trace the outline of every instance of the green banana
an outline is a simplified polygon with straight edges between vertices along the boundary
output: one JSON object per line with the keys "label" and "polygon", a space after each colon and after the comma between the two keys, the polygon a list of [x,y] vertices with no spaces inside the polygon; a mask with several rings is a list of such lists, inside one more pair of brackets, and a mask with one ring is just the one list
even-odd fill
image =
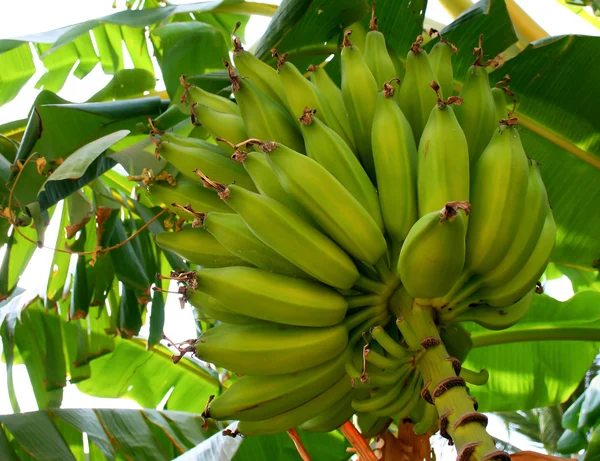
{"label": "green banana", "polygon": [[464,132],[468,143],[471,162],[475,163],[488,144],[494,132],[495,122],[495,108],[493,96],[490,89],[488,73],[485,67],[491,62],[482,62],[483,52],[481,46],[482,35],[478,46],[475,52],[477,59],[467,72],[466,79],[460,94],[464,101],[463,105],[456,109],[456,116]]}
{"label": "green banana", "polygon": [[192,137],[186,137],[173,132],[165,132],[160,135],[160,140],[187,147],[192,147],[210,151],[225,157],[230,157],[231,154],[226,150],[217,145],[204,140]]}
{"label": "green banana", "polygon": [[187,291],[185,299],[195,308],[200,311],[217,320],[231,324],[239,324],[239,325],[260,323],[261,321],[255,318],[243,315],[232,311],[226,307],[216,299],[200,291]]}
{"label": "green banana", "polygon": [[239,215],[230,213],[216,213],[210,212],[204,216],[203,222],[204,228],[234,255],[263,270],[294,277],[311,278],[307,274],[295,266],[264,243],[254,235]]}
{"label": "green banana", "polygon": [[376,416],[389,416],[395,419],[401,420],[408,416],[420,400],[419,385],[422,381],[420,373],[414,372],[410,380],[397,399],[390,404],[373,412]]}
{"label": "green banana", "polygon": [[262,323],[247,325],[232,325],[224,323],[205,331],[195,343],[195,351],[198,358],[243,375],[273,375],[293,373],[320,365],[333,359],[341,354],[346,346],[348,337],[346,328],[342,325],[326,328],[297,327],[285,325]]}
{"label": "green banana", "polygon": [[417,219],[416,174],[417,150],[410,125],[401,110],[393,99],[394,90],[390,82],[385,82],[382,93],[378,96],[372,131],[372,148],[382,215],[386,231],[398,249]]}
{"label": "green banana", "polygon": [[183,87],[183,92],[181,98],[176,103],[180,110],[185,113],[190,113],[190,107],[195,103],[203,104],[218,112],[241,116],[240,108],[231,99],[214,94],[187,82],[185,74],[180,77],[180,82]]}
{"label": "green banana", "polygon": [[341,54],[342,68],[342,80],[341,87],[344,103],[348,114],[357,152],[363,166],[371,178],[375,180],[375,175],[371,143],[371,130],[373,122],[377,89],[376,81],[364,60],[360,49],[350,42],[349,37],[353,31],[349,30],[344,33],[344,40]]}
{"label": "green banana", "polygon": [[341,90],[333,81],[322,67],[318,66],[310,65],[308,69],[311,72],[310,77],[311,82],[315,85],[319,92],[323,106],[329,115],[328,124],[344,141],[354,153],[355,147],[354,139],[348,115],[345,108],[343,97]]}
{"label": "green banana", "polygon": [[335,325],[343,321],[347,308],[347,303],[343,296],[331,288],[316,282],[264,271],[258,268],[230,266],[212,269],[202,269],[196,273],[197,289],[206,293],[218,300],[232,311],[260,319],[288,325],[322,327]]}
{"label": "green banana", "polygon": [[434,45],[429,54],[429,61],[434,74],[439,85],[443,96],[447,98],[453,94],[453,87],[454,83],[452,63],[452,56],[456,55],[457,51],[456,47],[442,37],[441,33],[434,29],[430,29],[429,34],[431,36],[436,35],[439,37],[439,41]]}
{"label": "green banana", "polygon": [[241,142],[248,138],[245,128],[244,122],[241,116],[217,111],[201,103],[195,103],[190,107],[192,122],[195,125],[200,124],[205,127],[212,137],[216,139],[220,137],[227,139],[235,143]]}
{"label": "green banana", "polygon": [[518,223],[518,228],[513,240],[504,256],[498,264],[480,278],[480,286],[496,286],[504,284],[509,280],[523,267],[534,248],[542,231],[549,208],[547,195],[537,162],[529,159],[529,169],[527,190],[524,200],[524,211]]}
{"label": "green banana", "polygon": [[509,306],[515,303],[529,292],[539,279],[543,273],[550,259],[550,256],[554,247],[556,238],[556,225],[551,211],[548,211],[540,237],[528,260],[518,273],[510,280],[500,286],[485,288],[480,291],[481,298],[488,304],[495,307],[502,307]]}
{"label": "green banana", "polygon": [[425,435],[431,430],[437,427],[439,415],[437,409],[433,404],[426,403],[424,408],[424,412],[419,420],[414,422],[413,430],[415,434],[420,435]]}
{"label": "green banana", "polygon": [[491,271],[501,262],[513,242],[519,227],[519,222],[523,219],[524,201],[527,192],[528,174],[528,162],[521,143],[517,127],[508,121],[496,130],[489,144],[475,165],[472,177],[471,197],[472,215],[469,221],[469,230],[467,236],[467,269],[478,274],[485,274]]}
{"label": "green banana", "polygon": [[346,375],[328,389],[313,399],[293,409],[271,418],[260,421],[242,421],[238,424],[237,431],[246,436],[262,434],[273,434],[288,430],[296,427],[307,421],[324,410],[332,407],[341,400],[352,390],[350,381]]}
{"label": "green banana", "polygon": [[150,186],[150,195],[156,199],[183,218],[186,219],[190,217],[189,213],[171,205],[174,202],[180,204],[190,204],[193,210],[212,211],[217,211],[223,213],[232,213],[232,211],[218,196],[214,191],[201,187],[196,183],[186,178],[182,175],[177,178],[177,182],[175,186],[166,185],[164,182],[156,183]]}
{"label": "green banana", "polygon": [[183,176],[197,182],[202,186],[202,181],[200,177],[194,173],[194,169],[200,169],[219,181],[227,184],[231,183],[235,183],[254,192],[256,189],[252,180],[241,165],[226,158],[208,149],[186,146],[161,139],[157,141],[156,153],[171,163],[174,167],[178,169]]}
{"label": "green banana", "polygon": [[399,97],[399,104],[402,111],[411,125],[416,142],[419,143],[431,112],[436,103],[436,98],[429,86],[435,79],[435,75],[432,69],[427,52],[420,47],[423,40],[420,34],[414,43],[413,43],[407,56],[405,77],[400,88]]}
{"label": "green banana", "polygon": [[[401,81],[403,81],[405,76],[405,71],[404,66],[402,62],[399,58],[396,52],[392,49],[388,47],[388,53],[393,63],[396,77]],[[396,96],[396,100],[399,101],[399,92]],[[401,83],[398,84],[401,86]]]}
{"label": "green banana", "polygon": [[398,271],[405,289],[414,298],[421,298],[430,299],[442,296],[450,290],[460,275],[465,261],[465,249],[466,217],[460,214],[461,209],[465,215],[469,215],[470,207],[468,202],[450,202],[439,212],[432,212],[419,219],[410,231],[402,248],[398,264]]}
{"label": "green banana", "polygon": [[230,207],[238,213],[250,229],[258,238],[289,261],[318,280],[333,287],[346,289],[352,287],[359,278],[358,270],[348,255],[330,239],[301,218],[275,200],[268,197],[253,193],[235,185],[231,185],[227,188],[220,187],[222,197]]}
{"label": "green banana", "polygon": [[365,438],[371,438],[376,436],[386,430],[392,421],[390,417],[380,417],[373,415],[370,413],[357,413],[356,416],[357,425],[364,439]]}
{"label": "green banana", "polygon": [[370,22],[370,30],[366,35],[364,50],[364,59],[374,78],[378,88],[383,87],[384,83],[388,82],[392,79],[397,77],[396,71],[387,49],[384,35],[378,29],[377,23],[378,21],[375,15],[375,1],[372,4],[372,14]]}
{"label": "green banana", "polygon": [[371,215],[380,228],[383,229],[383,224],[377,191],[355,155],[341,137],[333,130],[325,125],[319,118],[314,116],[314,110],[306,109],[301,120],[301,129],[305,143],[307,155],[317,162],[333,175]]}
{"label": "green banana", "polygon": [[[502,120],[510,118],[511,112],[508,111],[507,106],[507,96],[513,98],[513,103],[516,104],[516,100],[514,100],[514,95],[508,86],[500,86],[503,85],[507,85],[511,80],[510,76],[506,74],[503,79],[496,84],[496,86],[491,89],[492,96],[494,101],[495,117],[495,124],[498,124]],[[514,106],[512,111],[514,112]]]}
{"label": "green banana", "polygon": [[[466,139],[450,105],[460,104],[461,100],[455,96],[443,101],[438,91],[438,98],[436,106],[432,109],[419,144],[418,155],[418,173],[417,177],[419,217],[440,209],[447,201],[468,201],[470,194],[469,164],[468,149]],[[432,89],[437,90],[438,86],[433,84]]]}
{"label": "green banana", "polygon": [[373,392],[371,396],[361,400],[356,399],[352,401],[352,407],[356,412],[373,413],[391,404],[397,400],[403,392],[406,384],[404,380],[402,380],[397,382],[393,385],[387,388],[383,388]]}
{"label": "green banana", "polygon": [[[233,36],[233,43],[234,47],[233,54],[234,63],[240,74],[252,80],[259,89],[268,96],[268,98],[274,101],[282,107],[286,106],[287,100],[283,86],[278,78],[276,70],[259,59],[253,54],[243,49],[240,38]],[[240,23],[238,23],[233,33],[234,35]]]}
{"label": "green banana", "polygon": [[351,403],[357,391],[355,390],[351,390],[345,394],[343,398],[330,407],[324,409],[317,415],[300,425],[299,429],[310,432],[319,432],[324,433],[333,431],[350,419],[354,413]]}
{"label": "green banana", "polygon": [[229,74],[234,94],[239,105],[248,135],[253,138],[275,140],[282,143],[299,152],[304,153],[304,144],[296,122],[285,110],[260,90],[256,84],[248,78],[237,76],[229,63],[225,61]]}
{"label": "green banana", "polygon": [[266,376],[244,376],[235,381],[225,392],[210,402],[204,416],[219,420],[233,420],[258,421],[270,418],[292,409],[314,398],[329,388],[344,376],[344,363],[349,357],[349,348],[344,353],[330,361],[316,367],[289,374]]}
{"label": "green banana", "polygon": [[174,252],[193,264],[197,264],[206,267],[222,267],[242,265],[252,265],[236,256],[229,251],[222,245],[209,233],[201,228],[186,227],[177,232],[161,232],[155,236],[156,243],[160,248]]}
{"label": "green banana", "polygon": [[402,346],[391,337],[382,326],[375,326],[370,331],[372,338],[377,341],[389,355],[399,360],[407,361],[414,356],[414,351],[411,351]]}
{"label": "green banana", "polygon": [[324,167],[309,157],[302,155],[283,145],[272,143],[261,143],[261,148],[266,152],[283,187],[297,202],[301,204],[320,227],[335,241],[352,256],[359,260],[373,264],[379,260],[386,250],[387,245],[380,229],[369,213],[365,209]]}

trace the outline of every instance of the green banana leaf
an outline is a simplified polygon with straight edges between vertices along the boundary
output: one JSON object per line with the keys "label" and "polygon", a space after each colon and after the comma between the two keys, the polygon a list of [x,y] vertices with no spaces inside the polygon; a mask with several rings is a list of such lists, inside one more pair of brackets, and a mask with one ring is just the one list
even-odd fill
{"label": "green banana leaf", "polygon": [[568,399],[586,373],[597,354],[600,343],[600,319],[597,308],[600,298],[600,292],[580,292],[566,302],[562,303],[544,295],[536,296],[531,310],[517,325],[502,331],[489,331],[477,325],[465,323],[472,336],[473,347],[463,366],[473,370],[487,369],[491,375],[487,385],[471,387],[472,394],[477,398],[483,411],[512,411],[543,407],[560,403]]}

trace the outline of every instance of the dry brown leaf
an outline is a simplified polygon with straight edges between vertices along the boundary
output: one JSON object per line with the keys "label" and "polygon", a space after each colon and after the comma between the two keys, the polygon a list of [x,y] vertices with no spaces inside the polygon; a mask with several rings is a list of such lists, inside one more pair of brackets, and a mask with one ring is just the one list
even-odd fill
{"label": "dry brown leaf", "polygon": [[40,157],[36,159],[36,164],[38,173],[41,175],[43,174],[43,171],[47,163],[45,158],[44,157]]}

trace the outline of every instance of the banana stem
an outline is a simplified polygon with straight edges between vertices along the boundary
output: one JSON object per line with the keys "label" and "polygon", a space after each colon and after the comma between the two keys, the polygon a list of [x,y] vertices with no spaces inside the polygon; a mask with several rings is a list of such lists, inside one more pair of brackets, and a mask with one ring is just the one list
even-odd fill
{"label": "banana stem", "polygon": [[459,453],[458,458],[473,461],[480,460],[495,453],[498,459],[509,459],[507,455],[497,454],[493,439],[486,433],[487,418],[474,410],[474,400],[470,397],[464,379],[457,377],[453,362],[448,359],[449,355],[440,338],[438,330],[434,320],[435,310],[429,306],[422,306],[413,301],[412,305],[402,304],[397,308],[416,334],[406,339],[412,349],[424,349],[423,354],[416,363],[416,367],[422,374],[424,382],[430,383],[431,395],[440,417],[441,434],[454,442]]}
{"label": "banana stem", "polygon": [[374,266],[376,271],[378,275],[384,283],[388,283],[398,278],[392,273],[388,267],[387,262],[387,255],[384,255]]}
{"label": "banana stem", "polygon": [[377,294],[381,294],[386,291],[386,287],[384,284],[371,280],[366,277],[361,275],[359,279],[358,279],[353,287],[359,290]]}
{"label": "banana stem", "polygon": [[299,454],[303,461],[312,461],[310,456],[307,450],[303,444],[301,440],[299,435],[295,429],[291,429],[286,432],[292,440]]}
{"label": "banana stem", "polygon": [[350,421],[346,421],[343,425],[339,427],[339,430],[355,449],[361,461],[377,461],[377,458],[366,441]]}
{"label": "banana stem", "polygon": [[363,322],[369,320],[377,315],[377,306],[371,306],[345,318],[343,322],[347,329],[349,331],[359,325]]}
{"label": "banana stem", "polygon": [[348,309],[350,310],[362,307],[371,306],[381,303],[381,299],[379,295],[373,294],[365,295],[351,296],[346,298],[348,305]]}

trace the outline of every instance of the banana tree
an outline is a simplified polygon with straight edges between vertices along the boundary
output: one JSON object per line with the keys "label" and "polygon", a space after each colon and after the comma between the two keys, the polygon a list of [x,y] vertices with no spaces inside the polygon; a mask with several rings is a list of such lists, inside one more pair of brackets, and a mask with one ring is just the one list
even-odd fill
{"label": "banana tree", "polygon": [[[219,453],[220,459],[306,459],[348,459],[348,445],[364,459],[396,459],[402,454],[428,451],[431,432],[455,433],[424,400],[401,419],[360,414],[349,419],[341,403],[321,420],[297,430],[285,427],[278,433],[235,438],[234,418],[208,419],[207,401],[244,381],[215,357],[182,355],[201,350],[203,340],[232,322],[254,317],[250,310],[236,316],[195,289],[196,278],[188,275],[206,265],[241,266],[238,275],[263,262],[226,251],[212,239],[190,240],[184,237],[210,225],[205,210],[230,213],[230,229],[238,219],[222,199],[251,190],[282,198],[291,185],[262,190],[249,168],[271,171],[258,148],[271,153],[276,146],[263,141],[235,139],[255,122],[243,107],[245,81],[223,64],[233,47],[240,75],[263,68],[263,101],[273,119],[308,103],[291,99],[295,90],[284,89],[286,71],[311,68],[313,87],[304,78],[298,88],[315,87],[328,97],[313,99],[302,116],[304,125],[317,125],[320,114],[332,113],[336,103],[347,109],[351,100],[335,98],[338,85],[346,85],[340,49],[363,49],[379,30],[392,77],[375,82],[404,111],[403,85],[394,97],[395,77],[410,76],[407,54],[421,48],[432,53],[436,42],[452,43],[452,75],[441,83],[438,106],[460,102],[455,95],[443,102],[441,92],[460,94],[473,61],[488,62],[489,81],[500,86],[517,101],[503,106],[519,124],[518,132],[527,155],[539,163],[558,233],[545,279],[567,276],[576,294],[564,303],[545,295],[535,295],[528,313],[512,327],[493,332],[470,318],[461,324],[441,321],[431,352],[443,341],[448,354],[461,361],[480,411],[521,411],[558,404],[569,399],[597,354],[600,337],[598,264],[600,252],[597,184],[600,153],[595,138],[600,128],[595,106],[600,90],[589,77],[599,64],[589,58],[599,46],[598,38],[579,36],[549,37],[514,48],[522,34],[514,24],[514,1],[483,0],[464,11],[430,42],[423,29],[427,2],[364,1],[284,0],[279,8],[259,3],[226,0],[174,6],[148,1],[112,15],[38,35],[0,41],[0,105],[12,100],[34,73],[34,52],[47,70],[36,85],[42,88],[27,118],[0,126],[1,238],[6,247],[0,270],[0,319],[8,392],[15,415],[0,418],[0,451],[6,459],[84,459],[87,454],[102,459],[171,459],[180,454],[198,459]],[[199,339],[173,344],[163,333],[169,278],[184,285],[174,294],[194,303]],[[359,264],[361,283],[343,285],[372,294],[354,296],[355,310],[397,292],[399,280],[385,265]],[[295,271],[297,292],[307,297],[320,276],[342,289],[344,274],[321,262],[304,281],[305,267],[296,267],[294,255],[271,250],[267,259],[274,272]],[[91,396],[132,398],[147,411],[60,410],[64,388],[69,382]],[[57,95],[74,65],[75,76],[82,79],[97,65],[114,78],[88,102],[72,103]],[[26,364],[40,412],[21,415],[11,374],[14,364]],[[53,259],[40,287],[19,287],[19,280],[37,248],[53,248]],[[406,317],[418,327],[429,322],[406,310],[390,312],[385,308],[362,309],[346,324],[362,328],[363,321],[389,322],[391,315]],[[493,443],[480,428],[471,444],[460,441],[461,459],[492,459]],[[253,13],[273,18],[251,54],[243,49],[245,24]],[[290,233],[301,228],[315,236],[305,242],[316,245],[315,217],[290,200]],[[424,356],[420,333],[412,339],[405,323],[393,339],[403,345],[395,353]],[[168,152],[168,138],[188,140],[182,150],[210,152],[190,165]],[[274,129],[272,137],[286,136],[304,146],[295,120]],[[361,128],[345,129],[329,118],[328,125],[351,143]],[[166,94],[155,93],[154,54],[166,87]],[[356,145],[359,157],[372,179],[376,169],[363,154],[371,147]],[[252,232],[246,235],[244,250],[266,247]],[[394,361],[372,345],[370,355],[380,366]],[[366,244],[368,227],[353,259],[369,260]],[[363,328],[355,331],[380,337],[383,345],[390,330]],[[60,229],[55,242],[44,238],[49,222]],[[410,385],[419,399],[422,382],[415,372]],[[264,433],[266,425],[246,424],[246,433]],[[44,434],[44,445],[31,438],[30,426]],[[220,105],[207,111],[204,104],[188,104],[196,98]],[[366,110],[357,92],[354,112]],[[301,423],[324,410],[317,404]],[[326,70],[327,79],[319,84],[317,67]],[[221,182],[235,185],[227,189],[213,177],[227,171]],[[125,69],[124,48],[135,68]],[[232,151],[239,163],[218,156]],[[272,294],[283,280],[273,276]],[[177,245],[167,232],[189,244]],[[222,297],[240,294],[223,288]],[[82,449],[84,439],[90,442],[88,454]],[[316,180],[308,195],[324,183]],[[325,216],[316,227],[327,229]],[[301,322],[318,321],[307,314]],[[153,410],[166,401],[164,412]]]}

